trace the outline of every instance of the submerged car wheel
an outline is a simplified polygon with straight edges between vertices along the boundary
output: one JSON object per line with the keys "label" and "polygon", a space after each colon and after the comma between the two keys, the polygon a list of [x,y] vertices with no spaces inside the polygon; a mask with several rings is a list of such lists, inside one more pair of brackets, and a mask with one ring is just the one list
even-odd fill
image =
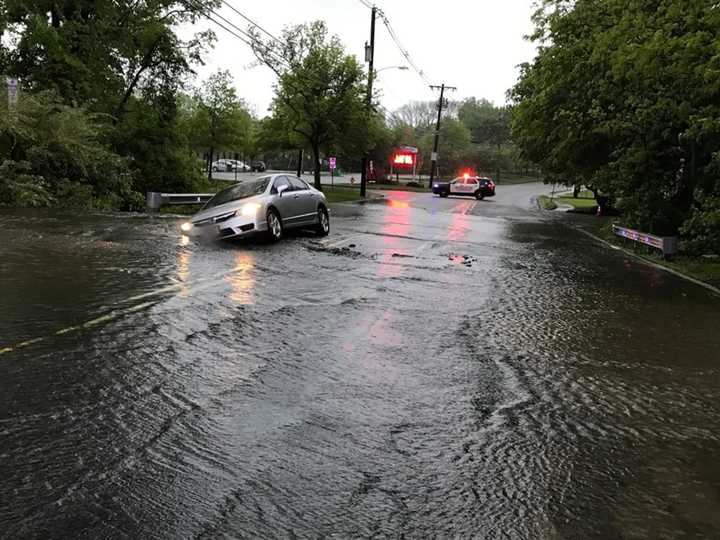
{"label": "submerged car wheel", "polygon": [[318,210],[318,223],[316,227],[316,231],[319,236],[327,236],[330,231],[330,227],[329,214],[327,209],[322,205]]}
{"label": "submerged car wheel", "polygon": [[278,241],[282,238],[283,232],[283,228],[281,219],[276,210],[270,208],[267,213],[267,217],[268,235],[272,241]]}

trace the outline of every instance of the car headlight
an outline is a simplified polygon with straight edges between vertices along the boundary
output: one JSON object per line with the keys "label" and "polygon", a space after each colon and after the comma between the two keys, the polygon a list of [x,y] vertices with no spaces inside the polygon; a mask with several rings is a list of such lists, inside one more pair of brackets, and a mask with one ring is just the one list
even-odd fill
{"label": "car headlight", "polygon": [[254,217],[257,213],[261,206],[260,204],[256,203],[245,203],[241,208],[241,215],[248,217]]}
{"label": "car headlight", "polygon": [[193,226],[193,224],[189,222],[185,222],[180,227],[183,232],[188,232],[192,230]]}
{"label": "car headlight", "polygon": [[437,188],[440,186],[438,184],[434,184],[433,188],[434,187]]}

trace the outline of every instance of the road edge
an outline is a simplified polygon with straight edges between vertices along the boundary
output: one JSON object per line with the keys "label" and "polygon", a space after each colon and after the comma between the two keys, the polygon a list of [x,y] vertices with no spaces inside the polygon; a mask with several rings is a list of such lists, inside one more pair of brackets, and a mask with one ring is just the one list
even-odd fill
{"label": "road edge", "polygon": [[574,225],[566,224],[570,228],[579,232],[616,251],[620,251],[636,260],[641,262],[648,266],[664,271],[686,280],[696,285],[698,285],[712,292],[716,295],[720,297],[720,288],[714,286],[676,270],[648,260],[634,253],[619,246],[615,245],[600,237],[592,233]]}

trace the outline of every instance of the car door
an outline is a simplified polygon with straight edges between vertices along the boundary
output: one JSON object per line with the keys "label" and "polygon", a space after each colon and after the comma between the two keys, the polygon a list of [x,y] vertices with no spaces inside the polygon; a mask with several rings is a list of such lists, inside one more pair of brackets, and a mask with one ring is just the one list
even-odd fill
{"label": "car door", "polygon": [[[273,200],[273,204],[277,209],[283,222],[283,224],[292,226],[295,213],[293,205],[292,190],[290,183],[285,175],[276,176],[271,189],[271,193],[274,197]],[[281,186],[286,186],[286,190],[282,194],[278,194],[278,188]]]}
{"label": "car door", "polygon": [[478,191],[479,187],[479,180],[476,178],[469,178],[467,179],[466,180],[466,185],[468,190],[467,193],[470,194],[474,194]]}
{"label": "car door", "polygon": [[450,194],[463,194],[462,179],[456,179],[450,182]]}
{"label": "car door", "polygon": [[307,223],[314,222],[316,210],[315,205],[316,201],[313,193],[305,182],[299,178],[290,176],[288,179],[292,187],[292,195],[295,202],[298,214],[297,223]]}

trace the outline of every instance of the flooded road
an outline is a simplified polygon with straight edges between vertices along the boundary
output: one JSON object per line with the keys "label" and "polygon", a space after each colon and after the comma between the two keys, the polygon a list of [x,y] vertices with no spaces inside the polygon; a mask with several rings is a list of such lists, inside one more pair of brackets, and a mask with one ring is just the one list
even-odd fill
{"label": "flooded road", "polygon": [[637,538],[720,537],[720,300],[707,291],[593,243],[564,224],[530,209],[530,196],[537,186],[501,186],[495,200],[438,199],[426,194],[391,193],[385,203],[335,206],[330,236],[321,240],[302,233],[276,243],[199,244],[179,236],[177,218],[118,215],[78,217],[54,213],[0,210],[0,538],[265,538],[284,537]]}

